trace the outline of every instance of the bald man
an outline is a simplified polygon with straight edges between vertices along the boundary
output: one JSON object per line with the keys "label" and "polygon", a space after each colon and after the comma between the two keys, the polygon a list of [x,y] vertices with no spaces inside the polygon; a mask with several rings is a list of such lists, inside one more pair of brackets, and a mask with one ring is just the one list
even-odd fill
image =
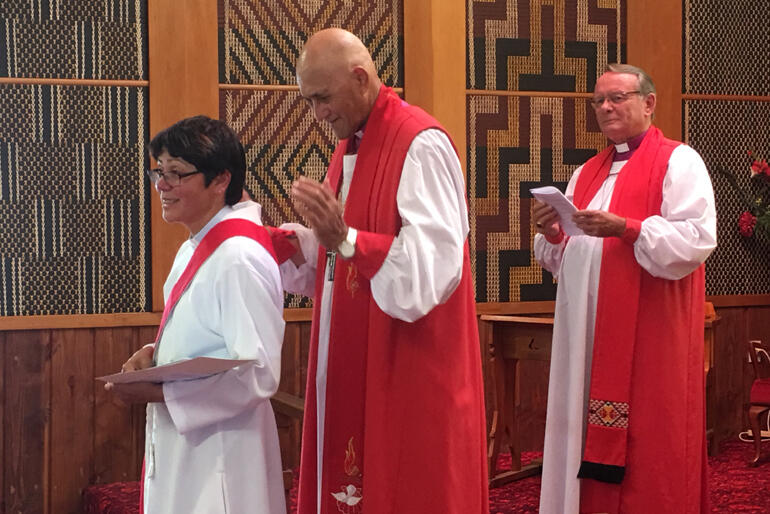
{"label": "bald man", "polygon": [[329,124],[339,140],[323,184],[302,176],[292,187],[293,203],[311,228],[294,225],[301,250],[281,267],[285,289],[315,297],[308,371],[299,498],[299,513],[487,513],[488,507],[484,416],[480,354],[467,244],[468,224],[463,173],[450,137],[437,121],[420,109],[406,103],[380,81],[368,50],[354,34],[336,28],[315,33],[307,42],[296,65],[299,90],[318,121]]}

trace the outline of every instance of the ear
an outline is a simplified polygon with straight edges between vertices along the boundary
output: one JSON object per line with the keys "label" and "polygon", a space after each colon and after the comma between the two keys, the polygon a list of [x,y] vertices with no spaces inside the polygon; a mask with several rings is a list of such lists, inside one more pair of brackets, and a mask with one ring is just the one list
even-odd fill
{"label": "ear", "polygon": [[212,185],[216,188],[217,192],[225,193],[229,185],[231,179],[231,175],[229,170],[226,170],[213,178]]}
{"label": "ear", "polygon": [[651,117],[655,111],[656,103],[656,93],[650,93],[644,98],[645,110],[645,114]]}
{"label": "ear", "polygon": [[368,86],[369,82],[369,76],[365,69],[361,66],[355,66],[352,71],[354,80],[358,86],[361,90],[366,90]]}

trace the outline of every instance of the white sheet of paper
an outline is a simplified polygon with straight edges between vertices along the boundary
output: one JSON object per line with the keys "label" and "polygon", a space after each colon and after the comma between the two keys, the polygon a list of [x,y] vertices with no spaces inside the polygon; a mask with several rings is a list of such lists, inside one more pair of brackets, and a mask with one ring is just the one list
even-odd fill
{"label": "white sheet of paper", "polygon": [[584,235],[584,232],[576,226],[572,219],[572,214],[577,212],[577,208],[567,198],[560,190],[552,186],[541,187],[530,189],[530,193],[538,200],[549,205],[555,209],[560,217],[560,223],[565,234],[571,236]]}
{"label": "white sheet of paper", "polygon": [[116,383],[151,382],[158,383],[170,381],[195,379],[205,377],[225,371],[242,364],[254,362],[254,360],[245,360],[223,359],[207,357],[197,357],[168,364],[135,371],[125,372],[98,377],[97,380]]}

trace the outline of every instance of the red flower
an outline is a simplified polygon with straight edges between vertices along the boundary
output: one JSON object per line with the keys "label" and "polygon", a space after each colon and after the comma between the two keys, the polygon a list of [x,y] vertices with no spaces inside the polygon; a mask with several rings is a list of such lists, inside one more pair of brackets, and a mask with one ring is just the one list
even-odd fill
{"label": "red flower", "polygon": [[751,176],[753,177],[757,175],[758,174],[763,173],[762,164],[762,162],[758,160],[753,160],[751,166],[750,165]]}
{"label": "red flower", "polygon": [[738,222],[740,234],[744,237],[750,237],[753,235],[755,226],[757,221],[757,218],[749,212],[745,210],[740,216]]}

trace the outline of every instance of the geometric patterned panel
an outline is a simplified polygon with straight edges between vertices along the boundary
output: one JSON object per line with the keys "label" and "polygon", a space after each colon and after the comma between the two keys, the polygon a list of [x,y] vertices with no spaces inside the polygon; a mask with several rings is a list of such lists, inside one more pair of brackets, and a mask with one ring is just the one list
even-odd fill
{"label": "geometric patterned panel", "polygon": [[534,2],[523,0],[467,0],[467,89],[533,91],[592,92],[596,79],[610,62],[624,62],[626,0],[593,0]]}
{"label": "geometric patterned panel", "polygon": [[77,1],[47,0],[1,0],[0,10],[0,76],[19,78],[60,78],[141,80],[147,78],[147,27],[146,0],[81,0]]}
{"label": "geometric patterned panel", "polygon": [[295,63],[307,38],[318,30],[331,27],[341,27],[357,35],[369,49],[381,78],[388,86],[403,87],[403,0],[316,0],[312,2],[305,0],[218,0],[219,16],[219,44],[220,82],[231,84],[295,84]]}
{"label": "geometric patterned panel", "polygon": [[150,309],[149,187],[144,172],[146,165],[144,143],[148,137],[147,87],[121,87],[26,85],[0,85],[0,269],[0,315],[79,314],[146,311]]}
{"label": "geometric patterned panel", "polygon": [[734,0],[727,3],[722,0],[684,0],[685,37],[684,46],[685,57],[684,92],[694,94],[749,95],[759,96],[770,95],[770,0]]}
{"label": "geometric patterned panel", "polygon": [[725,177],[716,170],[721,169],[730,171],[742,187],[747,187],[750,178],[748,150],[766,158],[770,153],[770,132],[767,128],[770,117],[770,102],[686,100],[684,104],[686,142],[699,152],[709,169],[715,193],[718,219],[718,246],[706,262],[706,286],[708,295],[727,295],[766,294],[770,292],[770,241],[741,237],[738,230],[738,217],[745,208]]}
{"label": "geometric patterned panel", "polygon": [[[312,113],[297,91],[256,90],[225,90],[220,93],[220,118],[235,130],[246,150],[247,167],[246,188],[254,200],[262,205],[264,224],[276,226],[286,222],[304,222],[290,200],[291,183],[302,174],[320,181],[324,178],[330,158],[337,141],[328,124],[319,124],[313,117]],[[307,300],[289,296],[287,307],[307,306]]]}
{"label": "geometric patterned panel", "polygon": [[541,268],[534,258],[532,251],[533,232],[530,221],[532,198],[528,189],[552,184],[563,191],[576,167],[606,146],[606,139],[600,132],[588,100],[583,98],[523,97],[495,95],[469,95],[467,101],[468,137],[468,160],[467,186],[469,201],[471,230],[469,238],[472,266],[475,277],[477,302],[501,302],[554,300],[556,287],[551,274]]}

